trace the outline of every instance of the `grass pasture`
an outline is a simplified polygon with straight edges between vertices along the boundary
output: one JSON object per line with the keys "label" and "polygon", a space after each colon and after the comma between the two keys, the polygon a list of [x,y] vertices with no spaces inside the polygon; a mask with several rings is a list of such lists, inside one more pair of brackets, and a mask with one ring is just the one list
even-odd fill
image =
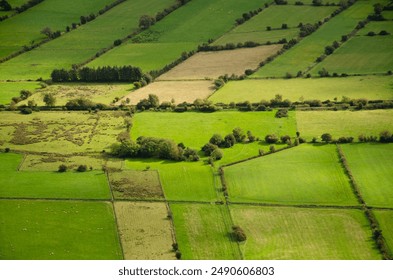
{"label": "grass pasture", "polygon": [[164,199],[164,194],[160,183],[159,174],[155,171],[144,171],[126,170],[108,173],[109,181],[115,199],[130,199],[134,198],[139,199]]}
{"label": "grass pasture", "polygon": [[122,259],[121,251],[111,204],[102,202],[44,201],[11,200],[0,200],[0,259],[7,260],[73,260],[77,259],[96,260],[117,260]]}
{"label": "grass pasture", "polygon": [[375,249],[371,236],[371,231],[368,227],[368,223],[363,212],[359,210],[335,209],[312,209],[285,207],[261,207],[238,205],[231,205],[231,212],[235,222],[243,228],[248,238],[246,242],[241,246],[245,259],[255,259],[308,260],[327,259],[340,260],[349,260],[354,259],[361,260],[381,259],[379,252]]}
{"label": "grass pasture", "polygon": [[165,203],[127,202],[115,202],[114,206],[116,213],[119,230],[125,260],[171,260],[175,259],[175,254],[172,250],[172,242],[173,244],[171,224],[167,217],[168,213]]}
{"label": "grass pasture", "polygon": [[28,90],[32,92],[39,88],[41,88],[40,87],[39,83],[35,82],[0,82],[0,104],[10,104],[11,102],[12,97],[19,97],[20,95],[20,91],[23,90]]}
{"label": "grass pasture", "polygon": [[[299,32],[298,23],[315,23],[329,16],[338,7],[327,7],[323,6],[319,7],[310,6],[280,5],[272,5],[248,21],[243,24],[238,26],[215,41],[212,45],[224,45],[228,43],[243,43],[248,41],[252,41],[260,43],[271,42],[276,42],[281,39],[286,38],[289,42],[289,40],[298,36]],[[283,23],[287,24],[289,28],[287,29],[280,29]],[[272,30],[267,32],[266,28],[270,26]]]}
{"label": "grass pasture", "polygon": [[379,136],[379,133],[385,130],[393,131],[393,125],[392,121],[393,115],[393,110],[373,110],[371,111],[336,111],[338,112],[330,111],[319,112],[315,111],[311,112],[299,111],[296,112],[296,118],[298,131],[309,141],[310,141],[312,137],[319,137],[324,133],[330,133],[334,138],[338,138],[344,136],[346,137],[353,136],[357,142],[357,137],[361,134]]}
{"label": "grass pasture", "polygon": [[232,240],[230,234],[230,226],[224,222],[223,211],[226,211],[225,206],[198,204],[171,204],[170,206],[173,216],[177,240],[182,255],[182,259],[188,260],[193,259],[215,260],[236,259],[240,258],[239,249],[237,243]]}
{"label": "grass pasture", "polygon": [[[303,145],[295,148],[238,164],[224,168],[224,174],[226,181],[230,200],[236,202],[256,202],[282,204],[329,205],[356,205],[357,201],[352,191],[348,180],[339,162],[335,146],[331,145],[318,147],[310,145]],[[285,176],[280,175],[285,171]]]}
{"label": "grass pasture", "polygon": [[361,77],[333,78],[303,79],[266,79],[260,80],[258,79],[238,81],[232,81],[228,83],[222,88],[213,94],[209,99],[214,103],[245,102],[243,101],[257,102],[274,99],[277,94],[283,95],[283,99],[288,99],[293,102],[303,100],[334,100],[336,97],[339,102],[344,96],[354,99],[365,98],[369,100],[389,100],[393,99],[393,83],[390,76],[363,76]]}
{"label": "grass pasture", "polygon": [[263,46],[252,48],[245,48],[241,49],[209,52],[200,52],[194,55],[181,64],[160,76],[158,80],[185,80],[204,79],[208,78],[213,79],[217,78],[222,75],[228,74],[229,76],[233,74],[238,75],[243,75],[246,69],[254,69],[258,67],[259,63],[263,61],[268,57],[272,55],[281,49],[282,45],[270,45],[268,46]]}
{"label": "grass pasture", "polygon": [[385,240],[389,248],[391,253],[393,252],[393,230],[392,232],[393,226],[392,222],[393,220],[393,211],[389,210],[372,210],[375,215],[377,219]]}
{"label": "grass pasture", "polygon": [[393,190],[392,186],[393,178],[393,144],[352,144],[350,145],[343,145],[341,146],[353,175],[360,188],[360,191],[366,203],[371,206],[389,207],[393,209]]}
{"label": "grass pasture", "polygon": [[317,76],[319,71],[324,68],[331,73],[363,74],[384,73],[390,70],[393,70],[393,51],[391,46],[393,45],[393,35],[387,36],[361,36],[352,38],[333,53],[315,67],[310,73]]}
{"label": "grass pasture", "polygon": [[131,92],[123,97],[122,101],[128,98],[130,99],[130,104],[137,104],[141,100],[148,97],[149,94],[155,94],[159,98],[160,102],[166,101],[170,103],[173,99],[175,104],[179,104],[185,102],[191,103],[198,99],[205,99],[209,97],[214,91],[214,87],[212,81],[206,80],[202,80],[200,81],[158,81],[150,84],[137,90]]}

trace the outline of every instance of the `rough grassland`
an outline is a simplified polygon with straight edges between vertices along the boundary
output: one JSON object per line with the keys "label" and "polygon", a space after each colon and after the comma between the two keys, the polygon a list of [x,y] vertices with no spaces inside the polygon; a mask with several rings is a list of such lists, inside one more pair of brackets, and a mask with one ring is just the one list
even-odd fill
{"label": "rough grassland", "polygon": [[356,142],[358,136],[361,134],[378,136],[381,131],[388,130],[393,131],[393,125],[392,121],[393,117],[393,110],[375,110],[371,111],[340,111],[308,112],[296,111],[296,119],[299,132],[310,141],[312,137],[319,137],[324,133],[330,133],[333,137],[338,138],[342,136],[350,136],[354,137]]}
{"label": "rough grassland", "polygon": [[387,36],[373,36],[375,37],[365,36],[355,37],[338,49],[315,67],[311,72],[312,74],[317,75],[320,70],[324,68],[331,73],[363,74],[380,73],[385,73],[390,70],[393,70],[393,50],[391,46],[393,45],[393,35]]}
{"label": "rough grassland", "polygon": [[23,90],[28,90],[32,92],[40,87],[39,83],[33,82],[15,82],[17,83],[11,82],[13,83],[7,82],[0,82],[0,104],[10,104],[12,97],[19,97],[20,95],[20,91]]}
{"label": "rough grassland", "polygon": [[215,103],[220,102],[224,103],[249,101],[252,102],[259,102],[262,100],[271,100],[278,94],[282,95],[284,99],[288,99],[294,102],[296,101],[317,99],[322,101],[327,100],[334,100],[335,97],[339,101],[345,96],[352,99],[365,98],[369,100],[389,100],[393,99],[393,83],[391,77],[385,76],[368,76],[364,77],[330,78],[306,79],[275,79],[232,81],[216,92],[208,99]]}
{"label": "rough grassland", "polygon": [[76,202],[54,201],[0,200],[0,259],[18,260],[59,260],[66,259],[70,260],[79,259],[94,260],[98,259],[109,260],[122,258],[113,212],[111,204],[103,202]]}
{"label": "rough grassland", "polygon": [[253,77],[284,77],[288,71],[294,75],[299,71],[305,71],[309,67],[314,64],[316,58],[323,54],[325,46],[330,45],[335,40],[339,41],[342,35],[350,33],[359,21],[364,19],[371,13],[373,9],[372,5],[378,1],[374,0],[369,2],[363,1],[358,1],[346,10],[341,13],[319,28],[316,32],[305,38],[298,44],[281,56],[277,57],[273,62],[267,64],[254,74]]}
{"label": "rough grassland", "polygon": [[149,94],[156,94],[161,102],[167,101],[168,102],[175,101],[175,104],[186,102],[191,103],[198,99],[206,99],[213,93],[214,89],[212,81],[161,81],[159,82],[155,82],[148,85],[135,91],[133,91],[127,95],[123,97],[122,101],[128,98],[130,99],[130,104],[137,104],[141,100],[148,97]]}
{"label": "rough grassland", "polygon": [[[224,170],[230,201],[275,203],[282,204],[311,204],[334,205],[356,205],[357,202],[343,169],[338,161],[337,153],[333,145],[317,147],[305,144],[298,147],[271,155],[227,167]],[[281,175],[285,172],[285,176]]]}
{"label": "rough grassland", "polygon": [[60,31],[65,31],[65,27],[73,22],[79,23],[81,15],[88,15],[91,13],[97,13],[101,8],[114,1],[110,0],[98,0],[94,1],[86,0],[71,0],[67,1],[59,0],[45,0],[45,1],[16,16],[2,22],[0,22],[0,39],[1,43],[0,52],[0,58],[9,55],[14,52],[19,50],[25,45],[29,45],[33,42],[37,43],[46,37],[39,32],[44,28],[49,27],[53,31],[62,30]]}
{"label": "rough grassland", "polygon": [[374,213],[377,218],[378,222],[383,234],[385,240],[391,252],[393,252],[393,230],[392,232],[393,226],[393,211],[392,211],[373,210]]}
{"label": "rough grassland", "polygon": [[172,237],[171,224],[167,217],[168,213],[165,203],[122,202],[115,202],[114,206],[116,213],[120,236],[125,260],[171,260],[175,259],[175,255],[172,249]]}
{"label": "rough grassland", "polygon": [[364,260],[382,258],[374,247],[367,221],[362,211],[358,210],[316,209],[307,209],[287,207],[260,207],[233,205],[231,211],[235,222],[243,228],[248,238],[242,247],[245,259],[278,259],[295,260],[300,259],[311,260],[326,259],[341,260],[362,259]]}
{"label": "rough grassland", "polygon": [[168,72],[159,77],[159,80],[174,80],[197,79],[211,78],[212,79],[217,78],[222,75],[228,74],[229,76],[233,74],[238,75],[243,75],[246,69],[254,69],[258,67],[259,63],[263,61],[268,57],[277,52],[283,46],[279,45],[271,45],[267,46],[263,46],[252,48],[248,48],[215,52],[200,52],[196,54]]}
{"label": "rough grassland", "polygon": [[197,260],[201,259],[208,260],[212,260],[239,259],[240,257],[238,248],[236,242],[232,241],[231,239],[229,226],[224,223],[222,211],[226,211],[223,206],[213,205],[187,204],[170,204],[173,215],[179,249],[182,253],[182,259],[190,259]]}
{"label": "rough grassland", "polygon": [[124,113],[120,112],[101,112],[97,113],[77,112],[36,112],[27,116],[16,112],[0,112],[0,133],[3,137],[0,141],[0,148],[8,147],[17,150],[42,152],[42,151],[55,153],[70,154],[77,152],[86,152],[101,151],[107,148],[116,141],[117,135],[124,130]]}
{"label": "rough grassland", "polygon": [[341,145],[351,170],[360,189],[360,191],[366,203],[372,206],[393,207],[393,190],[392,186],[393,178],[393,144],[354,144],[350,145]]}
{"label": "rough grassland", "polygon": [[[297,36],[299,32],[298,26],[300,22],[304,23],[315,23],[330,15],[338,7],[332,7],[296,6],[290,5],[282,6],[272,5],[253,18],[241,25],[235,28],[214,42],[213,45],[224,45],[228,43],[243,43],[247,41],[252,41],[262,43],[269,42],[267,41],[276,42],[284,37],[288,40]],[[283,23],[288,24],[289,29],[282,30],[281,27]],[[270,31],[265,31],[269,25],[273,29]]]}
{"label": "rough grassland", "polygon": [[218,133],[224,136],[232,132],[233,128],[240,127],[246,133],[248,129],[257,137],[263,138],[265,135],[274,133],[278,135],[289,135],[294,136],[296,131],[296,124],[293,112],[289,112],[289,118],[274,118],[275,112],[249,112],[228,111],[224,112],[217,112],[208,114],[191,112],[189,113],[157,113],[145,112],[134,115],[134,125],[131,134],[133,140],[141,136],[151,136],[172,139],[178,143],[183,142],[185,145],[199,150],[203,145],[207,143],[213,134]]}

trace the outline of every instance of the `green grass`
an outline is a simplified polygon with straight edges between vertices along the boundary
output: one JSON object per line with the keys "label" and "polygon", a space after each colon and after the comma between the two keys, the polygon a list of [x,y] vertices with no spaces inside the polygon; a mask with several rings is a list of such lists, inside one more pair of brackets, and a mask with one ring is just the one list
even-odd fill
{"label": "green grass", "polygon": [[0,153],[0,171],[1,173],[12,172],[10,173],[17,171],[18,168],[23,158],[23,155],[21,154],[7,153]]}
{"label": "green grass", "polygon": [[348,180],[339,162],[335,146],[331,145],[327,146],[313,146],[305,144],[298,147],[288,150],[224,168],[230,201],[275,203],[282,204],[314,204],[331,205],[356,205],[357,201],[352,191]]}
{"label": "green grass", "polygon": [[391,253],[393,253],[393,230],[392,232],[393,225],[392,220],[393,222],[393,211],[389,210],[390,211],[378,210],[372,210],[375,215],[377,219],[383,235],[386,242],[389,248]]}
{"label": "green grass", "polygon": [[249,130],[257,137],[264,138],[265,135],[275,133],[279,135],[295,135],[296,129],[296,125],[293,112],[289,112],[289,118],[283,118],[279,119],[274,117],[275,112],[248,112],[228,111],[226,112],[217,112],[208,114],[204,113],[197,113],[193,112],[180,114],[178,113],[165,113],[143,112],[134,116],[134,125],[131,132],[132,139],[136,139],[140,136],[151,136],[171,139],[178,143],[183,142],[185,146],[188,146],[199,150],[203,145],[207,143],[213,134],[218,133],[224,136],[232,132],[233,128],[240,127],[245,133]]}
{"label": "green grass", "polygon": [[393,191],[392,187],[393,177],[393,144],[353,144],[351,145],[343,145],[341,146],[343,150],[351,171],[355,179],[359,186],[361,194],[367,204],[372,206],[391,207],[393,208]]}
{"label": "green grass", "polygon": [[32,92],[40,87],[39,83],[35,82],[0,82],[0,104],[9,104],[11,101],[12,97],[19,97],[20,95],[20,91],[23,90],[28,90]]}
{"label": "green grass", "polygon": [[98,259],[108,260],[113,259],[123,259],[116,229],[112,206],[108,203],[100,202],[31,201],[23,200],[0,200],[0,259],[7,260],[59,260],[66,259],[70,260],[79,259],[93,260]]}
{"label": "green grass", "polygon": [[309,67],[313,65],[317,57],[324,53],[324,46],[331,45],[334,40],[340,41],[342,35],[350,33],[355,27],[359,21],[365,19],[373,10],[372,5],[378,1],[375,0],[371,1],[358,1],[353,5],[323,25],[315,32],[304,39],[284,54],[278,57],[272,62],[261,68],[251,77],[284,77],[287,72],[295,75],[299,71],[305,71]]}
{"label": "green grass", "polygon": [[215,260],[236,259],[240,259],[239,250],[235,241],[231,241],[230,228],[224,223],[222,211],[226,211],[225,206],[211,205],[189,204],[171,204],[170,206],[173,216],[177,241],[182,255],[182,259],[189,260]]}
{"label": "green grass", "polygon": [[[393,32],[393,23],[390,21],[371,21],[363,28],[356,34],[359,35],[366,35],[371,31],[377,34],[381,31],[384,30],[392,34]],[[392,14],[393,16],[393,12],[389,12]]]}
{"label": "green grass", "polygon": [[315,99],[323,101],[326,100],[334,100],[336,97],[339,102],[343,95],[352,99],[365,98],[369,100],[389,100],[393,99],[393,83],[391,77],[385,76],[368,76],[364,77],[330,78],[306,79],[274,79],[254,80],[232,81],[228,83],[209,98],[214,103],[222,102],[228,104],[231,102],[242,102],[244,101],[257,102],[274,99],[277,94],[282,95],[284,99],[288,99],[293,102],[303,100],[310,100]]}
{"label": "green grass", "polygon": [[371,111],[325,111],[321,112],[313,111],[314,112],[297,111],[296,114],[297,128],[303,137],[310,141],[312,137],[319,137],[324,133],[330,133],[334,138],[338,138],[342,136],[353,136],[357,142],[357,137],[361,134],[378,136],[381,131],[388,130],[393,131],[393,125],[392,121],[393,115],[393,110],[373,110]]}
{"label": "green grass", "polygon": [[110,0],[99,0],[95,1],[83,0],[72,0],[68,1],[56,0],[46,0],[38,5],[37,5],[18,15],[4,21],[0,23],[0,40],[2,43],[0,49],[0,58],[5,57],[16,51],[20,50],[25,45],[29,45],[34,42],[35,43],[40,42],[45,36],[39,33],[43,28],[48,27],[54,31],[59,30],[64,31],[66,26],[70,26],[72,22],[78,23],[81,15],[88,15],[91,13],[97,13],[101,8],[114,1]]}
{"label": "green grass", "polygon": [[393,45],[393,35],[387,36],[373,36],[375,37],[365,36],[355,37],[335,51],[332,55],[328,56],[325,60],[318,64],[310,73],[317,76],[320,70],[324,68],[330,73],[364,74],[381,73],[385,73],[390,70],[393,70],[393,51],[391,46]]}
{"label": "green grass", "polygon": [[[284,37],[288,40],[297,36],[299,32],[298,28],[299,23],[315,23],[330,15],[338,7],[330,7],[298,6],[289,5],[285,6],[279,6],[273,5],[263,11],[252,19],[241,25],[240,25],[215,41],[213,45],[224,45],[228,43],[242,43],[249,41],[264,43],[268,41],[276,42]],[[288,25],[289,29],[281,30],[281,26],[284,22]],[[270,31],[266,31],[266,27],[270,26],[273,29]]]}
{"label": "green grass", "polygon": [[317,260],[349,260],[353,259],[362,260],[381,259],[379,252],[375,249],[371,236],[371,231],[363,212],[359,210],[317,209],[307,209],[287,207],[258,207],[239,205],[232,205],[231,210],[235,222],[244,229],[247,239],[242,246],[243,253],[246,259],[252,259]]}

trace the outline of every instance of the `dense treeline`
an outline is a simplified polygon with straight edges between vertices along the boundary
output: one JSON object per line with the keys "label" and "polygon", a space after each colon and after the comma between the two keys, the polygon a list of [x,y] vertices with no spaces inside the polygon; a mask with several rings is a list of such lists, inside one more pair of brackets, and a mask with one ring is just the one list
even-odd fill
{"label": "dense treeline", "polygon": [[40,3],[44,1],[45,0],[31,0],[26,3],[20,6],[21,7],[16,7],[15,10],[19,13],[20,13]]}
{"label": "dense treeline", "polygon": [[51,74],[51,78],[53,82],[135,82],[140,81],[143,77],[142,71],[139,67],[135,67],[128,65],[130,66],[123,66],[119,67],[115,66],[107,66],[95,68],[84,67],[80,69],[73,69],[69,70],[63,69],[57,69],[53,70]]}

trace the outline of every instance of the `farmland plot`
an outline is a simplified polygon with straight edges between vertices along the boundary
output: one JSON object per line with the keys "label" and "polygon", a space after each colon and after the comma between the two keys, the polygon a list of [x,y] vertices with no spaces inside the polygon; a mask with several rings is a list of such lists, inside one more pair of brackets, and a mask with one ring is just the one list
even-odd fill
{"label": "farmland plot", "polygon": [[391,252],[393,252],[393,230],[392,232],[393,227],[392,223],[393,219],[393,211],[389,210],[374,210],[373,212],[375,215],[377,219],[381,229],[383,233],[384,238],[387,244],[390,251]]}
{"label": "farmland plot", "polygon": [[19,97],[20,95],[20,91],[23,90],[28,90],[32,92],[40,87],[39,83],[35,82],[0,82],[0,104],[10,104],[13,97]]}

